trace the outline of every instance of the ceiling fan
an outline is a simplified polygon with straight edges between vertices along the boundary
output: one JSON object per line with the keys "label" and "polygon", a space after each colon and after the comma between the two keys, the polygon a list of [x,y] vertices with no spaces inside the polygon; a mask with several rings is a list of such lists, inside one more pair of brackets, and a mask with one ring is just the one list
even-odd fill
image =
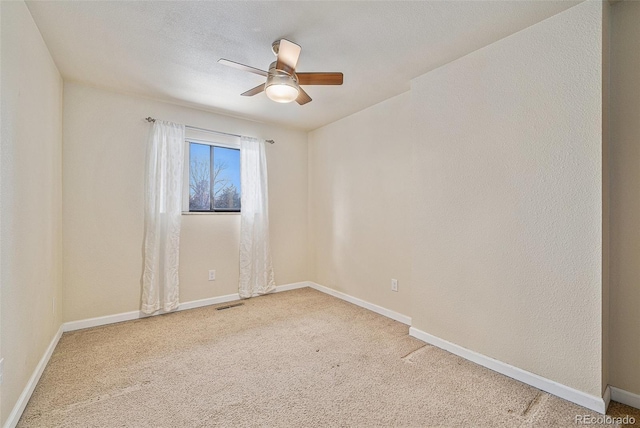
{"label": "ceiling fan", "polygon": [[301,50],[300,46],[285,39],[280,39],[272,43],[272,50],[277,58],[269,67],[268,72],[249,66],[225,59],[218,59],[219,63],[266,77],[266,82],[241,94],[243,96],[252,96],[264,91],[269,99],[280,103],[287,103],[295,100],[298,104],[303,105],[311,101],[311,97],[299,85],[343,85],[343,74],[339,72],[296,72],[296,67]]}

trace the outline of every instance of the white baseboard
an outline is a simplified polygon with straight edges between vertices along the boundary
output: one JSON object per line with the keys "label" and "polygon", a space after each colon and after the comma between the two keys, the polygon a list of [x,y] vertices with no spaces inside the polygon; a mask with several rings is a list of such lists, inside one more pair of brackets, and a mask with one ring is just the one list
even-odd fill
{"label": "white baseboard", "polygon": [[603,397],[594,396],[559,383],[486,356],[447,341],[412,327],[411,326],[409,334],[416,338],[452,353],[475,363],[524,383],[584,407],[602,414],[606,414],[606,404]]}
{"label": "white baseboard", "polygon": [[640,395],[629,392],[616,387],[611,386],[611,400],[630,406],[635,408],[640,409]]}
{"label": "white baseboard", "polygon": [[23,390],[9,416],[5,423],[4,428],[14,428],[17,424],[45,368],[48,363],[53,352],[63,332],[62,325],[60,327],[52,339],[49,345]]}
{"label": "white baseboard", "polygon": [[276,292],[288,291],[301,288],[309,287],[309,285],[308,281],[304,281],[302,282],[293,283],[277,286],[276,289],[275,293]]}
{"label": "white baseboard", "polygon": [[411,317],[399,313],[382,307],[363,300],[318,284],[310,281],[308,281],[309,287],[359,306],[369,310],[407,325],[411,326]]}
{"label": "white baseboard", "polygon": [[[159,315],[168,313],[164,311],[158,311],[151,315],[146,314],[140,311],[132,311],[123,313],[75,321],[67,322],[63,324],[63,331],[66,332],[116,323]],[[214,305],[239,300],[241,299],[238,293],[232,294],[180,303],[179,307],[173,312],[197,308],[205,306]],[[307,282],[294,283],[277,286],[275,292],[287,291],[299,288],[303,288],[308,286]]]}
{"label": "white baseboard", "polygon": [[[161,310],[150,315],[138,310],[122,313],[98,317],[75,321],[67,322],[63,324],[64,332],[68,332],[83,329],[111,324],[138,319],[165,314],[166,312]],[[236,300],[239,300],[239,294],[233,294],[198,300],[180,303],[179,307],[173,312],[197,308],[199,307],[224,303]]]}

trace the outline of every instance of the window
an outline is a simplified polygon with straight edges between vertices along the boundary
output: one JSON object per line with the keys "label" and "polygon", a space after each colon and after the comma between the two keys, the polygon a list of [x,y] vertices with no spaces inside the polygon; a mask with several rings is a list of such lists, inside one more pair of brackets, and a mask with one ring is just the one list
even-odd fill
{"label": "window", "polygon": [[189,212],[239,212],[241,207],[240,166],[240,150],[236,149],[188,141],[189,153]]}

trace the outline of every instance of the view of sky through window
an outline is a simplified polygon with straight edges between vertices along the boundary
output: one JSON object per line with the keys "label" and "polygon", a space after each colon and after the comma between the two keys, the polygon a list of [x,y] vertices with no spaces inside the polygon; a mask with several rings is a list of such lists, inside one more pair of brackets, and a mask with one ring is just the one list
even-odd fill
{"label": "view of sky through window", "polygon": [[189,143],[189,211],[240,211],[240,150],[197,143]]}

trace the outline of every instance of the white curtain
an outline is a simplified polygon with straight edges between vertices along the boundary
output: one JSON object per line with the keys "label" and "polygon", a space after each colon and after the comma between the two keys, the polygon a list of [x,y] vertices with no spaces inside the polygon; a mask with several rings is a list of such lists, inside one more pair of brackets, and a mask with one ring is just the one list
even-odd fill
{"label": "white curtain", "polygon": [[185,126],[156,120],[151,131],[147,155],[147,168],[146,172],[144,266],[142,285],[142,296],[141,309],[143,313],[150,314],[158,310],[171,311],[179,306],[178,276],[183,170],[184,166]]}
{"label": "white curtain", "polygon": [[247,298],[275,290],[275,282],[270,249],[269,232],[268,201],[268,188],[267,167],[264,141],[252,138],[242,137],[241,142],[240,160],[241,180],[241,218],[239,295],[243,298]]}

